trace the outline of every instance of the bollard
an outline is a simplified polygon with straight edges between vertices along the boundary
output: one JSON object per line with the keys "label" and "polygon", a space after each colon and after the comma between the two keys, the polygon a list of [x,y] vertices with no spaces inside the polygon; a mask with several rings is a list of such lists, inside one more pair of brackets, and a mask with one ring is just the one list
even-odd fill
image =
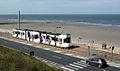
{"label": "bollard", "polygon": [[31,51],[30,54],[30,56],[34,56],[34,51]]}
{"label": "bollard", "polygon": [[105,53],[105,58],[107,58],[107,55]]}

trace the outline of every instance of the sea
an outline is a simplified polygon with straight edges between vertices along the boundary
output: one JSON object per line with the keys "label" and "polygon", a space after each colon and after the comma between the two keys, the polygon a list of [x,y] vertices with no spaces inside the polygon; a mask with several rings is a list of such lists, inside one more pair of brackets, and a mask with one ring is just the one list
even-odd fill
{"label": "sea", "polygon": [[[59,22],[59,24],[62,23],[68,25],[88,25],[100,27],[115,27],[120,28],[120,14],[23,14],[20,16],[21,20],[21,21],[26,22]],[[8,14],[10,15],[0,15],[0,23],[5,22],[17,22],[18,20],[18,15],[12,15]]]}

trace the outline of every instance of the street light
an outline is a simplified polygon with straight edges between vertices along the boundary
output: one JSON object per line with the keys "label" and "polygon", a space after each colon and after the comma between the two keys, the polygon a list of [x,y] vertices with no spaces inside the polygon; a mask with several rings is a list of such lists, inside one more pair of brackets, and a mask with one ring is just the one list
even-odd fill
{"label": "street light", "polygon": [[18,29],[20,29],[20,11],[19,9],[18,20]]}

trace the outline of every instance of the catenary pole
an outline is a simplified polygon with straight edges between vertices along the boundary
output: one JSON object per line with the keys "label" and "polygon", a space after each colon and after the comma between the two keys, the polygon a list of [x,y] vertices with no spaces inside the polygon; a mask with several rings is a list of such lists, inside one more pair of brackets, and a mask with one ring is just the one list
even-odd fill
{"label": "catenary pole", "polygon": [[20,29],[20,11],[19,9],[18,20],[18,29]]}

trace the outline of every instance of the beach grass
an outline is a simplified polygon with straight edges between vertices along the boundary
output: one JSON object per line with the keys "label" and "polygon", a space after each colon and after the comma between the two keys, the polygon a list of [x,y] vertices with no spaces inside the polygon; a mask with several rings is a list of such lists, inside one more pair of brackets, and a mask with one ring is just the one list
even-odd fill
{"label": "beach grass", "polygon": [[62,69],[58,69],[54,67],[51,67],[44,63],[38,60],[31,56],[27,55],[22,52],[17,51],[6,48],[2,46],[0,46],[0,70],[3,71],[64,71]]}
{"label": "beach grass", "polygon": [[17,24],[17,22],[3,22],[5,23],[0,23],[0,25],[9,24]]}

